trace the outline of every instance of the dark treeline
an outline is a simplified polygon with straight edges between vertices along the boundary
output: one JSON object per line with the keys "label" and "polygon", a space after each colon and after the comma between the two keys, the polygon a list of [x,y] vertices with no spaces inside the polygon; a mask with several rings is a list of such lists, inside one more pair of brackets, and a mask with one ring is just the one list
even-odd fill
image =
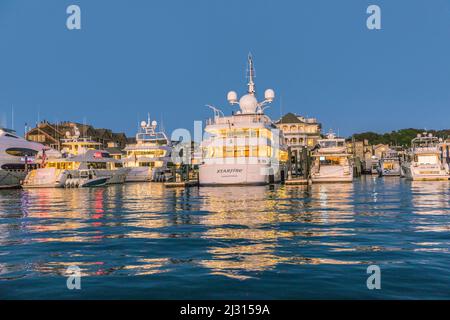
{"label": "dark treeline", "polygon": [[406,129],[402,129],[397,131],[393,131],[388,133],[380,134],[373,132],[368,132],[353,134],[348,140],[354,139],[357,141],[361,141],[367,139],[371,145],[379,144],[385,144],[403,146],[410,146],[411,140],[417,136],[417,134],[426,132],[431,133],[435,136],[445,139],[450,137],[450,129],[440,130],[429,130],[421,129],[410,128]]}

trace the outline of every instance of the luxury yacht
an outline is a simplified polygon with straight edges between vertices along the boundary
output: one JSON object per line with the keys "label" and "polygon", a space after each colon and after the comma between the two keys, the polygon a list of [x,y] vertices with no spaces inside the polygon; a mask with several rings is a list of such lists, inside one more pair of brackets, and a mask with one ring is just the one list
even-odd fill
{"label": "luxury yacht", "polygon": [[331,132],[327,134],[326,139],[319,139],[318,144],[313,151],[312,156],[313,157],[311,171],[311,178],[313,183],[324,182],[352,182],[353,178],[353,166],[350,154],[347,153],[345,139],[336,137],[334,133]]}
{"label": "luxury yacht", "polygon": [[28,171],[38,167],[39,163],[37,159],[42,152],[46,147],[41,144],[27,141],[16,134],[14,130],[4,128],[0,128],[0,188],[9,188],[20,187],[20,184],[24,179]]}
{"label": "luxury yacht", "polygon": [[136,144],[128,144],[124,150],[126,151],[126,156],[123,160],[124,166],[129,169],[126,179],[127,182],[163,181],[171,180],[172,176],[170,168],[171,160],[172,144],[164,132],[156,130],[157,126],[157,121],[150,121],[150,116],[147,122],[142,121],[140,131],[136,135]]}
{"label": "luxury yacht", "polygon": [[379,176],[400,176],[401,174],[401,166],[400,157],[397,151],[395,150],[389,149],[388,151],[384,153],[379,163],[378,172]]}
{"label": "luxury yacht", "polygon": [[230,116],[225,116],[221,110],[213,106],[209,106],[214,112],[214,118],[208,120],[205,129],[205,135],[201,145],[202,153],[202,158],[199,165],[199,181],[200,185],[263,184],[276,183],[284,180],[287,174],[288,149],[284,142],[282,134],[276,127],[270,118],[264,114],[264,110],[273,100],[275,96],[273,89],[266,89],[265,94],[265,100],[257,102],[254,78],[254,72],[252,56],[248,55],[248,92],[238,100],[236,92],[230,91],[227,96],[228,102],[233,105],[239,105],[240,110],[235,112]]}
{"label": "luxury yacht", "polygon": [[[124,168],[119,160],[114,159],[107,151],[100,149],[101,144],[86,138],[80,138],[77,131],[73,138],[68,135],[68,139],[62,139],[62,149],[59,155],[46,158],[40,168],[33,170],[27,174],[22,186],[25,188],[80,186],[72,183],[74,178],[79,183],[86,177],[86,170],[92,170],[93,175],[97,178],[107,178],[106,184],[115,184],[124,182],[128,169]],[[93,184],[89,184],[85,186],[90,186]]]}
{"label": "luxury yacht", "polygon": [[431,134],[424,133],[423,135],[419,134],[412,140],[410,152],[407,155],[405,162],[402,163],[402,172],[405,177],[412,180],[449,180],[449,166],[442,154],[442,149],[439,145],[442,143],[441,139],[435,137]]}

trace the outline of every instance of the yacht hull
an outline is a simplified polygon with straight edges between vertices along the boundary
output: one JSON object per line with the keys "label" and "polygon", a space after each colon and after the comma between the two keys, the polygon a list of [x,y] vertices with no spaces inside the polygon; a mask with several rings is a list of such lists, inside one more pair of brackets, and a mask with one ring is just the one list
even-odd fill
{"label": "yacht hull", "polygon": [[0,189],[12,188],[16,188],[20,187],[22,181],[25,179],[26,173],[25,171],[21,172],[16,171],[14,172],[9,171],[5,170],[0,170]]}
{"label": "yacht hull", "polygon": [[23,188],[60,188],[64,187],[65,182],[68,177],[70,178],[69,171],[52,168],[42,168],[33,170],[27,174],[22,185]]}
{"label": "yacht hull", "polygon": [[272,183],[279,183],[284,178],[285,170],[277,170],[273,171],[268,164],[204,164],[199,166],[199,185],[264,185]]}
{"label": "yacht hull", "polygon": [[450,176],[445,171],[438,168],[431,168],[411,167],[410,165],[406,165],[402,167],[403,176],[407,179],[414,181],[442,181],[449,180]]}
{"label": "yacht hull", "polygon": [[[34,170],[27,175],[24,182],[22,186],[24,188],[63,188],[65,185],[67,179],[74,178],[78,177],[78,170],[60,170],[52,168],[43,168],[41,169]],[[126,175],[128,170],[124,168],[116,170],[94,170],[97,177],[107,178],[106,184],[120,184],[125,182]]]}
{"label": "yacht hull", "polygon": [[152,173],[150,168],[148,167],[131,167],[133,168],[128,168],[130,169],[126,176],[126,182],[150,182],[152,179]]}
{"label": "yacht hull", "polygon": [[312,172],[311,179],[313,183],[332,183],[349,182],[353,182],[353,173],[351,167],[339,166],[322,166],[316,171],[313,167]]}

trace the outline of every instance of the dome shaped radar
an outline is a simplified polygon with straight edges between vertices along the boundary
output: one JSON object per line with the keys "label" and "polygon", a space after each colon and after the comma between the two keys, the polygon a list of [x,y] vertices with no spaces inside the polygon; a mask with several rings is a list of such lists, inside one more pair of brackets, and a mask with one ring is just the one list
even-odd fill
{"label": "dome shaped radar", "polygon": [[240,100],[239,99],[239,104],[242,111],[242,113],[255,113],[257,108],[258,104],[257,100],[254,95],[250,94],[245,94],[247,95],[242,96]]}
{"label": "dome shaped radar", "polygon": [[151,124],[154,128],[155,127],[157,126],[157,121],[153,120]]}
{"label": "dome shaped radar", "polygon": [[271,102],[273,101],[275,97],[275,93],[273,89],[268,89],[266,90],[265,90],[264,94],[265,100],[269,101],[267,102]]}
{"label": "dome shaped radar", "polygon": [[142,122],[140,124],[142,128],[146,127],[147,125],[148,124],[144,121],[140,121]]}
{"label": "dome shaped radar", "polygon": [[237,93],[234,91],[229,91],[227,95],[227,99],[230,104],[238,103],[237,102]]}

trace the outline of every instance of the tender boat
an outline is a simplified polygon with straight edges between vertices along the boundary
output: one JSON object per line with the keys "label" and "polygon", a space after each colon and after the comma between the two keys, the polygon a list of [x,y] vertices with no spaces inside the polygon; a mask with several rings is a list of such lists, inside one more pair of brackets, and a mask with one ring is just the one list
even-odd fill
{"label": "tender boat", "polygon": [[419,134],[411,141],[411,148],[405,160],[402,164],[402,175],[408,179],[413,180],[449,180],[449,165],[442,155],[442,149],[440,146],[442,140],[430,134],[423,133],[423,135]]}
{"label": "tender boat", "polygon": [[65,183],[65,187],[69,188],[94,187],[101,186],[105,185],[108,181],[110,177],[98,177],[96,171],[91,169],[82,169],[77,171],[78,175],[77,177],[73,177],[66,179]]}
{"label": "tender boat", "polygon": [[348,154],[346,148],[345,139],[341,138],[337,138],[333,132],[327,134],[326,139],[319,139],[318,144],[313,150],[312,155],[311,178],[313,183],[332,182],[353,182],[353,166],[351,158],[351,154]]}
{"label": "tender boat", "polygon": [[264,114],[265,106],[272,102],[275,96],[273,90],[269,89],[265,91],[265,99],[261,102],[257,102],[254,78],[253,57],[248,55],[248,92],[238,100],[237,93],[233,91],[229,92],[227,97],[230,104],[239,105],[240,110],[227,117],[221,110],[213,106],[209,106],[214,112],[214,118],[208,120],[205,129],[205,137],[201,144],[202,156],[199,166],[199,185],[240,185],[277,183],[283,181],[287,175],[288,150],[282,134],[268,116]]}
{"label": "tender boat", "polygon": [[126,152],[126,156],[123,160],[124,167],[129,169],[126,178],[126,182],[164,181],[170,180],[172,177],[171,168],[171,154],[173,147],[171,142],[163,131],[157,131],[157,121],[150,121],[150,116],[147,121],[141,121],[140,131],[136,135],[136,143],[127,145],[124,150]]}

